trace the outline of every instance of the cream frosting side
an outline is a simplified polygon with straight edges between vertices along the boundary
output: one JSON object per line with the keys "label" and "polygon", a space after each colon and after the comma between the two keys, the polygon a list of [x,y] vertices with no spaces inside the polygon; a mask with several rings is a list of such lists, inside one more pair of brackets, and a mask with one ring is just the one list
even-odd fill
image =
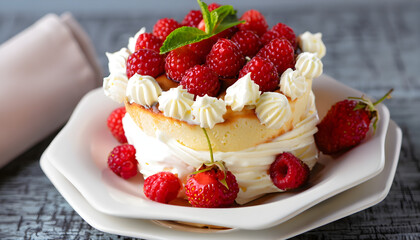
{"label": "cream frosting side", "polygon": [[306,92],[308,83],[307,82],[305,78],[301,75],[299,71],[295,70],[295,71],[290,68],[289,68],[281,75],[280,86],[280,91],[285,95],[291,98],[292,101],[298,98],[304,94]]}
{"label": "cream frosting side", "polygon": [[135,35],[134,37],[130,37],[128,42],[128,46],[127,46],[130,52],[133,53],[135,52],[135,46],[138,38],[140,34],[145,33],[146,31],[145,27],[142,27]]}
{"label": "cream frosting side", "polygon": [[192,108],[193,121],[199,124],[203,128],[213,128],[215,124],[219,123],[224,121],[223,115],[227,112],[226,104],[223,100],[213,97],[209,97],[207,94],[202,97],[198,96],[193,104],[191,108]]}
{"label": "cream frosting side", "polygon": [[105,52],[108,59],[108,66],[110,74],[126,74],[126,64],[127,60],[130,55],[129,49],[125,48],[121,48],[119,51],[112,53]]}
{"label": "cream frosting side", "polygon": [[262,124],[266,125],[268,128],[272,128],[276,129],[280,128],[291,118],[292,114],[290,106],[287,98],[283,94],[275,92],[266,92],[261,95],[256,107],[255,111],[257,116]]}
{"label": "cream frosting side", "polygon": [[317,57],[321,59],[322,58],[324,57],[326,53],[326,49],[325,45],[322,40],[322,33],[317,33],[313,34],[307,31],[305,32],[299,36],[300,42],[299,40],[299,45],[302,50],[302,51],[307,52],[315,53]]}
{"label": "cream frosting side", "polygon": [[261,91],[259,91],[259,87],[251,78],[251,73],[249,73],[244,76],[238,80],[226,90],[226,94],[224,100],[226,104],[230,106],[233,111],[241,111],[245,106],[249,106],[249,107],[254,109],[257,102],[260,97]]}
{"label": "cream frosting side", "polygon": [[296,70],[297,70],[306,78],[312,79],[318,77],[322,74],[323,70],[323,64],[321,60],[315,55],[317,54],[306,52],[302,52],[304,53],[299,54],[295,65]]}
{"label": "cream frosting side", "polygon": [[[235,152],[215,152],[214,157],[216,161],[223,161],[225,165],[235,176],[241,189],[236,200],[239,204],[244,204],[267,193],[274,192],[282,192],[272,182],[268,173],[268,169],[277,155],[285,151],[291,152],[304,162],[312,169],[316,162],[318,157],[318,153],[313,136],[317,130],[316,126],[318,119],[315,106],[313,104],[310,111],[303,120],[295,125],[294,129],[272,140],[271,142],[262,144],[243,150]],[[124,129],[129,143],[134,145],[137,151],[136,155],[140,165],[140,172],[146,177],[161,171],[170,171],[178,175],[179,178],[185,182],[186,177],[203,163],[210,161],[209,151],[197,151],[189,148],[181,144],[174,139],[166,137],[164,133],[160,131],[156,131],[156,136],[149,136],[142,132],[127,113],[123,120]]]}
{"label": "cream frosting side", "polygon": [[150,107],[155,104],[158,100],[158,98],[162,92],[162,91],[157,81],[153,77],[149,76],[143,76],[136,73],[129,80],[127,85],[126,94],[130,103],[134,102],[141,105],[145,107]]}
{"label": "cream frosting side", "polygon": [[163,112],[165,116],[189,122],[192,121],[192,117],[191,108],[194,102],[194,95],[189,93],[186,89],[183,89],[181,85],[176,88],[172,88],[165,92],[164,91],[158,99],[159,105],[158,109]]}

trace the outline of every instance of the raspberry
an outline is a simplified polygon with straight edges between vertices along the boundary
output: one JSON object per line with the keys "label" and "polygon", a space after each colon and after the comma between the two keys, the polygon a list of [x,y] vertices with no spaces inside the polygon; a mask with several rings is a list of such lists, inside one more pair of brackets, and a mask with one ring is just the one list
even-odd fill
{"label": "raspberry", "polygon": [[276,69],[275,68],[273,63],[266,59],[256,56],[249,61],[240,71],[239,78],[244,77],[247,73],[251,72],[251,78],[255,83],[259,85],[259,89],[263,92],[270,91],[274,91],[278,86],[280,79]]}
{"label": "raspberry", "polygon": [[203,18],[202,14],[200,10],[191,10],[184,18],[182,22],[181,23],[182,26],[197,27],[200,22]]}
{"label": "raspberry", "polygon": [[212,4],[208,5],[208,9],[210,12],[220,7],[221,5],[217,3],[210,3]]}
{"label": "raspberry", "polygon": [[176,20],[168,18],[162,18],[164,19],[159,19],[156,23],[153,28],[153,34],[158,37],[164,41],[169,34],[174,30],[182,26],[182,25],[177,22]]}
{"label": "raspberry", "polygon": [[210,52],[207,56],[206,61],[206,65],[222,78],[232,78],[237,76],[240,70],[245,63],[245,58],[240,51],[236,43],[228,39],[221,38],[213,46]]}
{"label": "raspberry", "polygon": [[234,42],[239,46],[239,48],[244,56],[253,57],[259,50],[262,47],[261,42],[258,36],[258,35],[251,31],[247,30],[242,30],[237,32],[236,32],[231,39]]}
{"label": "raspberry", "polygon": [[314,135],[316,144],[319,150],[326,154],[333,154],[345,151],[357,145],[365,138],[370,126],[372,120],[374,120],[372,125],[375,130],[378,119],[378,113],[375,106],[387,98],[389,98],[392,91],[392,89],[380,99],[374,103],[369,99],[363,97],[359,98],[352,98],[352,100],[343,100],[338,102],[333,105],[322,120],[317,126],[319,131]]}
{"label": "raspberry", "polygon": [[181,183],[176,175],[170,172],[160,172],[146,178],[144,182],[143,190],[146,197],[154,201],[162,203],[167,203],[175,199],[177,196],[181,187]]}
{"label": "raspberry", "polygon": [[192,67],[201,63],[201,61],[199,57],[187,47],[181,47],[170,52],[167,56],[165,60],[165,69],[167,77],[172,80],[179,83],[184,75],[185,71]]}
{"label": "raspberry", "polygon": [[271,165],[269,170],[271,179],[275,186],[282,190],[288,190],[297,188],[305,184],[308,180],[310,171],[308,166],[298,158],[292,154],[287,152],[278,155],[275,160]]}
{"label": "raspberry", "polygon": [[121,143],[127,143],[127,141],[123,127],[122,122],[122,118],[126,115],[126,111],[125,107],[121,107],[112,111],[107,120],[107,125],[113,136]]}
{"label": "raspberry", "polygon": [[209,96],[215,96],[218,94],[220,87],[220,82],[216,74],[212,70],[205,66],[201,65],[196,65],[185,72],[185,73],[180,83],[184,88],[188,90],[188,92],[197,96],[203,96],[207,94]]}
{"label": "raspberry", "polygon": [[266,21],[264,16],[259,12],[256,10],[252,9],[247,11],[243,14],[239,20],[245,20],[246,22],[239,25],[238,25],[240,30],[250,30],[255,32],[258,36],[262,36],[267,30],[268,29],[268,25]]}
{"label": "raspberry", "polygon": [[293,47],[287,39],[283,38],[280,39],[276,38],[271,41],[266,45],[258,52],[256,56],[266,58],[273,63],[277,70],[280,76],[287,68],[294,68],[295,60],[294,55],[294,51]]}
{"label": "raspberry", "polygon": [[266,32],[262,35],[261,40],[262,44],[265,45],[267,44],[272,40],[276,38],[281,38],[280,34],[278,32],[271,30],[270,30]]}
{"label": "raspberry", "polygon": [[200,58],[203,63],[205,62],[206,57],[210,51],[211,51],[212,47],[216,41],[217,40],[212,37],[192,44],[187,45],[188,47],[189,48]]}
{"label": "raspberry", "polygon": [[149,49],[153,50],[157,52],[160,52],[160,48],[162,45],[163,41],[159,38],[150,33],[142,33],[144,34],[140,34],[136,42],[135,48],[135,52],[136,51],[140,49]]}
{"label": "raspberry", "polygon": [[163,55],[159,55],[159,53],[153,50],[147,49],[140,49],[128,57],[127,62],[127,77],[130,78],[136,73],[143,75],[148,75],[156,78],[158,76],[164,71],[164,59]]}
{"label": "raspberry", "polygon": [[235,176],[229,171],[226,172],[226,181],[228,188],[227,188],[219,181],[223,179],[224,175],[223,171],[213,168],[213,169],[203,172],[195,174],[189,177],[185,186],[186,194],[191,205],[195,207],[204,207],[208,208],[223,207],[228,206],[233,204],[237,196],[239,189]]}
{"label": "raspberry", "polygon": [[297,47],[297,45],[296,36],[292,28],[291,28],[285,24],[281,23],[277,23],[276,25],[272,27],[272,31],[279,33],[280,37],[284,37],[285,38],[291,43],[295,50]]}
{"label": "raspberry", "polygon": [[124,144],[115,147],[110,153],[108,157],[108,165],[111,170],[116,174],[122,178],[127,179],[137,175],[138,169],[137,165],[138,163],[135,156],[136,151],[133,145],[128,144]]}

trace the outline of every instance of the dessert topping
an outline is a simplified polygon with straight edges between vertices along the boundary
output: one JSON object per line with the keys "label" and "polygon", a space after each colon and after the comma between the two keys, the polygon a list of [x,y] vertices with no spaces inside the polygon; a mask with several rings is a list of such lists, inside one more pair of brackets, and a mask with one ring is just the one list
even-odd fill
{"label": "dessert topping", "polygon": [[138,169],[137,165],[138,163],[135,156],[136,151],[133,145],[127,144],[122,144],[124,145],[119,145],[113,148],[108,157],[108,166],[114,173],[123,178],[126,179],[133,177],[137,175]]}
{"label": "dessert topping", "polygon": [[299,45],[302,50],[302,51],[307,52],[315,53],[318,58],[321,59],[325,56],[326,52],[326,48],[322,40],[322,33],[317,33],[313,34],[307,31],[306,32],[300,35],[299,38],[300,38]]}
{"label": "dessert topping", "polygon": [[151,33],[141,33],[137,39],[135,47],[135,51],[136,51],[140,49],[150,49],[158,52],[161,50],[159,50],[162,45],[163,41],[159,38],[155,36]]}
{"label": "dessert topping", "polygon": [[112,99],[113,100],[121,104],[124,100],[128,81],[128,79],[125,73],[121,73],[119,74],[112,74],[107,77],[106,76],[103,80],[103,87],[105,95]]}
{"label": "dessert topping", "polygon": [[255,32],[248,30],[242,30],[237,32],[232,36],[231,40],[236,43],[241,51],[243,56],[246,56],[251,58],[256,55],[256,54],[262,46],[262,45],[261,41],[259,37]]}
{"label": "dessert topping", "polygon": [[199,23],[200,23],[203,18],[202,14],[200,10],[190,10],[190,12],[186,15],[181,23],[182,26],[197,27]]}
{"label": "dessert topping", "polygon": [[108,116],[107,120],[107,124],[108,128],[114,137],[121,143],[127,143],[127,138],[126,138],[122,122],[122,118],[125,116],[126,112],[125,107],[121,107],[112,111],[110,115]]}
{"label": "dessert topping", "polygon": [[187,47],[182,47],[171,51],[165,59],[165,68],[166,76],[170,79],[176,82],[180,82],[186,71],[190,68],[201,63],[200,57]]}
{"label": "dessert topping", "polygon": [[141,34],[145,33],[146,29],[144,27],[142,28],[136,33],[134,37],[130,37],[129,39],[128,46],[128,50],[131,52],[129,53],[133,53],[137,50],[135,50],[137,40]]}
{"label": "dessert topping", "polygon": [[207,67],[203,65],[196,65],[186,71],[180,83],[184,88],[188,90],[188,92],[197,96],[202,96],[206,95],[211,96],[216,96],[219,91],[220,87],[220,82],[216,74],[212,70]]}
{"label": "dessert topping", "polygon": [[130,78],[127,87],[126,95],[130,103],[134,102],[141,105],[145,107],[150,107],[158,101],[158,97],[161,95],[162,91],[157,81],[153,77],[149,76],[144,76],[136,74]]}
{"label": "dessert topping", "polygon": [[162,95],[158,98],[159,106],[159,110],[163,112],[164,115],[170,117],[188,122],[192,120],[191,107],[194,102],[194,95],[187,92],[187,90],[182,88],[182,86],[178,86],[177,88],[172,88],[167,91],[162,93]]}
{"label": "dessert topping", "polygon": [[284,38],[276,38],[271,41],[267,44],[258,52],[256,56],[268,59],[273,63],[277,70],[280,76],[287,68],[293,68],[295,62],[294,55],[294,48],[288,40]]}
{"label": "dessert topping", "polygon": [[307,91],[307,83],[305,77],[302,76],[299,71],[290,69],[289,67],[281,76],[280,85],[280,89],[282,93],[293,100],[300,97],[301,96]]}
{"label": "dessert topping", "polygon": [[146,197],[154,201],[162,203],[168,203],[176,198],[180,190],[181,186],[180,181],[176,175],[170,172],[160,172],[146,178],[143,187],[143,191]]}
{"label": "dessert topping", "polygon": [[283,94],[275,92],[266,92],[261,95],[256,107],[255,111],[261,123],[266,125],[268,128],[272,128],[277,129],[282,127],[290,118],[292,114],[290,106],[287,98]]}
{"label": "dessert topping", "polygon": [[275,90],[278,86],[279,82],[279,76],[276,69],[274,65],[270,60],[256,56],[251,59],[241,70],[238,77],[244,77],[247,73],[251,73],[251,78],[255,83],[259,85],[259,89],[263,92]]}
{"label": "dessert topping", "polygon": [[112,53],[105,52],[108,59],[108,66],[110,74],[126,74],[126,64],[127,60],[130,55],[131,54],[127,48],[121,48],[119,51]]}
{"label": "dessert topping", "polygon": [[295,67],[305,78],[312,79],[318,77],[322,74],[323,70],[323,64],[321,60],[317,57],[315,53],[304,52],[298,55]]}
{"label": "dessert topping", "polygon": [[287,25],[283,23],[278,23],[272,27],[272,31],[279,33],[279,36],[276,38],[282,37],[286,38],[292,45],[296,50],[297,46],[296,36],[292,28],[291,28]]}
{"label": "dessert topping", "polygon": [[254,32],[259,36],[261,36],[267,31],[268,27],[268,25],[264,17],[259,11],[252,9],[243,13],[243,14],[240,19],[246,21],[238,26],[240,30],[250,30]]}
{"label": "dessert topping", "polygon": [[157,36],[158,37],[164,41],[171,32],[180,27],[182,25],[175,20],[170,18],[162,18],[164,19],[159,19],[155,24],[153,28],[153,35]]}
{"label": "dessert topping", "polygon": [[132,77],[135,73],[143,75],[148,75],[154,77],[158,77],[164,70],[164,56],[153,50],[147,49],[140,49],[128,57],[127,62],[127,68],[126,70],[128,79]]}
{"label": "dessert topping", "polygon": [[198,96],[196,100],[192,106],[193,121],[198,123],[202,128],[213,128],[216,123],[224,122],[223,116],[226,112],[226,103],[222,100],[214,97],[210,97],[206,95],[202,97]]}
{"label": "dessert topping", "polygon": [[282,190],[288,190],[297,188],[305,184],[308,180],[310,171],[308,166],[298,158],[292,154],[288,152],[283,153],[278,155],[275,160],[271,165],[269,170],[271,179],[275,186]]}
{"label": "dessert topping", "polygon": [[254,108],[257,102],[260,97],[261,91],[259,91],[259,86],[251,78],[251,73],[247,73],[247,74],[238,80],[226,90],[226,94],[224,99],[227,105],[229,105],[233,111],[240,111],[245,107],[243,106],[248,106]]}

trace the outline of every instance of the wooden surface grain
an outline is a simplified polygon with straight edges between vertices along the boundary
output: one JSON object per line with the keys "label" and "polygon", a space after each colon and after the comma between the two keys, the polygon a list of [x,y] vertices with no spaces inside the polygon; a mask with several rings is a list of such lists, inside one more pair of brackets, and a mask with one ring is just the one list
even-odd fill
{"label": "wooden surface grain", "polygon": [[[327,1],[316,2],[309,4],[287,4],[284,8],[280,2],[271,8],[264,4],[260,10],[256,4],[255,8],[264,12],[270,25],[283,22],[293,27],[298,34],[307,31],[323,33],[323,39],[327,47],[327,55],[323,60],[325,73],[342,82],[365,93],[374,98],[378,98],[391,88],[394,88],[393,98],[385,103],[390,110],[391,118],[403,129],[403,139],[398,167],[393,185],[386,199],[373,207],[300,235],[295,239],[420,239],[420,63],[420,1],[387,1],[383,3],[358,1],[351,3],[341,1],[332,3]],[[123,237],[105,233],[91,227],[73,210],[52,185],[39,167],[39,157],[54,137],[56,132],[20,156],[0,170],[0,239],[126,239]],[[91,14],[81,11],[72,13],[86,31],[94,44],[104,76],[108,74],[105,51],[115,51],[127,44],[127,38],[144,25],[150,31],[157,18],[152,14]],[[32,24],[41,14],[21,14],[12,12],[0,14],[0,44]],[[172,13],[174,18],[181,20],[185,12]]]}

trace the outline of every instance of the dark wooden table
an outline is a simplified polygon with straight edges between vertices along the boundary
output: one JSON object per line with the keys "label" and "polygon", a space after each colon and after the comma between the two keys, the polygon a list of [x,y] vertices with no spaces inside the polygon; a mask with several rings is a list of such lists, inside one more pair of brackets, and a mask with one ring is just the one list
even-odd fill
{"label": "dark wooden table", "polygon": [[[270,25],[281,21],[293,27],[298,34],[307,30],[314,32],[322,32],[324,41],[327,47],[327,54],[324,60],[324,73],[377,99],[391,88],[395,89],[392,99],[386,102],[392,118],[403,130],[403,139],[399,163],[392,188],[384,201],[372,207],[296,237],[300,239],[420,239],[420,58],[420,1],[405,1],[366,2],[362,1],[353,2],[307,1],[296,3],[270,1],[266,3],[254,3],[247,1],[237,7],[240,13],[249,8],[254,8],[264,12]],[[55,132],[28,151],[24,153],[0,170],[0,239],[120,239],[125,237],[105,233],[97,230],[88,225],[68,204],[49,181],[40,168],[39,163],[40,156],[57,133]],[[150,7],[146,9],[157,9],[153,12],[146,11],[139,7],[126,11],[112,11],[110,15],[105,11],[74,10],[72,13],[88,33],[94,43],[100,64],[104,70],[103,76],[108,74],[105,51],[114,51],[126,45],[128,37],[144,25],[150,31],[157,18],[154,14],[166,14],[180,20],[187,11],[183,7],[181,2],[181,6],[175,6],[176,11],[172,11],[169,6],[157,8]],[[41,10],[34,12],[8,12],[3,9],[0,18],[0,44],[30,25],[45,13]],[[59,13],[63,10],[53,10]]]}

